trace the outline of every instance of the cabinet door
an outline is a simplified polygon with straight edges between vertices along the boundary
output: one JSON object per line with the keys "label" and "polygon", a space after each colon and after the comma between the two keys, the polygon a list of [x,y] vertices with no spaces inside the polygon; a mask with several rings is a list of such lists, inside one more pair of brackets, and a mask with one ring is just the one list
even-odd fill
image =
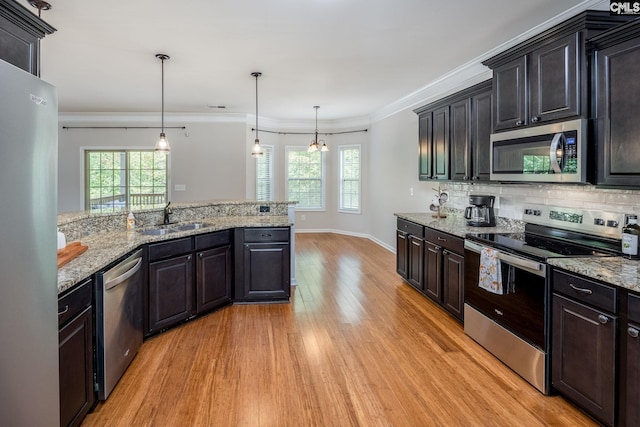
{"label": "cabinet door", "polygon": [[408,279],[408,239],[409,237],[408,233],[398,230],[397,229],[396,236],[396,270],[399,275],[405,279]]}
{"label": "cabinet door", "polygon": [[221,247],[199,252],[197,253],[196,268],[197,287],[196,292],[196,311],[199,313],[219,307],[231,301],[231,245]]}
{"label": "cabinet door", "polygon": [[419,290],[423,290],[423,264],[424,242],[421,238],[411,235],[409,238],[409,249],[408,282]]}
{"label": "cabinet door", "polygon": [[188,318],[194,314],[193,290],[194,288],[192,255],[185,255],[161,261],[149,263],[149,332],[158,332],[162,329],[176,324]]}
{"label": "cabinet door", "polygon": [[558,390],[602,422],[613,426],[615,407],[615,382],[616,338],[617,318],[555,294],[553,298],[552,339],[552,385]]}
{"label": "cabinet door", "polygon": [[640,338],[639,336],[640,326],[628,324],[626,329],[623,333],[626,340],[626,352],[625,371],[621,377],[625,385],[626,397],[622,407],[625,409],[626,421],[625,425],[630,426],[636,426],[640,425]]}
{"label": "cabinet door", "polygon": [[576,116],[580,114],[580,96],[579,79],[580,63],[578,59],[580,33],[575,33],[537,49],[530,54],[530,70],[529,74],[530,84],[530,122],[534,123]]}
{"label": "cabinet door", "polygon": [[485,92],[472,97],[472,122],[471,126],[472,168],[472,180],[490,180],[490,137],[492,130],[492,121],[491,117],[492,111],[492,93],[490,89]]}
{"label": "cabinet door", "polygon": [[527,70],[526,71],[527,56],[524,56],[494,69],[493,86],[494,99],[493,114],[494,125],[493,126],[494,131],[516,128],[528,124],[528,114],[526,84]]}
{"label": "cabinet door", "polygon": [[429,241],[424,241],[424,293],[437,302],[441,304],[442,298],[441,294],[442,282],[442,275],[441,271],[442,259],[442,248]]}
{"label": "cabinet door", "polygon": [[245,243],[243,252],[244,262],[244,279],[241,294],[236,296],[238,300],[253,301],[288,300],[290,296],[290,247],[288,243]]}
{"label": "cabinet door", "polygon": [[640,187],[640,146],[637,139],[640,134],[640,102],[640,81],[637,77],[638,64],[640,63],[640,37],[597,52],[597,73],[598,77],[597,88],[597,144],[598,149],[597,164],[597,183],[607,185],[632,186]]}
{"label": "cabinet door", "polygon": [[459,320],[463,320],[464,288],[464,257],[444,249],[443,254],[443,306]]}
{"label": "cabinet door", "polygon": [[450,116],[451,164],[451,179],[458,180],[470,180],[472,175],[471,168],[471,140],[470,136],[471,120],[471,99],[465,99],[451,105]]}
{"label": "cabinet door", "polygon": [[432,170],[433,179],[445,180],[449,179],[449,107],[446,106],[433,111],[433,142],[432,151],[433,155]]}
{"label": "cabinet door", "polygon": [[95,402],[95,396],[93,384],[94,377],[93,346],[92,339],[93,335],[92,318],[93,312],[92,307],[88,307],[59,331],[59,377],[60,399],[60,426],[78,426]]}
{"label": "cabinet door", "polygon": [[428,180],[432,179],[432,165],[433,127],[432,112],[421,113],[419,117],[419,180]]}

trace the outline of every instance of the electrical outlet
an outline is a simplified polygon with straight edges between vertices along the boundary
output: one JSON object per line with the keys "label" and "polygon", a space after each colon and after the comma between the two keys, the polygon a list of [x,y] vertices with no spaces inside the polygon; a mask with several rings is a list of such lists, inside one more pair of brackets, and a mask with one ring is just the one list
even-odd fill
{"label": "electrical outlet", "polygon": [[262,213],[266,213],[270,212],[270,206],[266,205],[261,205],[259,208],[259,212]]}
{"label": "electrical outlet", "polygon": [[301,215],[301,219],[302,221],[306,220],[306,215],[302,214],[304,215]]}
{"label": "electrical outlet", "polygon": [[414,189],[412,186],[410,189],[410,196],[414,196]]}
{"label": "electrical outlet", "polygon": [[175,184],[174,189],[174,191],[186,191],[186,185],[182,184]]}

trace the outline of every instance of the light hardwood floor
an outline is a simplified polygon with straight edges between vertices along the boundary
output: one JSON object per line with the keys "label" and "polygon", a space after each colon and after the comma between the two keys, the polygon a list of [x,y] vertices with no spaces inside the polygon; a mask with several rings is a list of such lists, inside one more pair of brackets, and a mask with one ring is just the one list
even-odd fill
{"label": "light hardwood floor", "polygon": [[331,234],[297,234],[296,239],[296,267],[298,286],[290,304],[230,306],[169,331],[146,342],[106,403],[102,403],[85,419],[83,426],[464,426],[591,426],[596,424],[558,396],[545,397],[464,334],[462,326],[426,298],[404,283],[395,272],[395,256],[367,239]]}

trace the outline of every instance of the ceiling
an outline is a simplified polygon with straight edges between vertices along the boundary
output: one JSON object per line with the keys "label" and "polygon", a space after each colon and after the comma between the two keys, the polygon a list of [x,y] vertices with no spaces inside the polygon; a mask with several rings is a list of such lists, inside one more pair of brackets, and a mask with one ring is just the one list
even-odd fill
{"label": "ceiling", "polygon": [[[165,64],[165,112],[255,114],[255,79],[249,74],[259,70],[259,116],[282,120],[305,120],[315,117],[314,105],[319,105],[319,120],[333,120],[369,116],[376,111],[428,85],[457,67],[486,55],[491,50],[571,8],[577,12],[600,2],[593,0],[460,0],[456,1],[414,0],[164,0],[48,0],[53,9],[42,12],[42,18],[58,30],[41,41],[41,77],[58,87],[60,112],[112,112],[135,113],[160,111],[161,101],[161,63],[154,55],[163,52],[171,57]],[[38,12],[25,0],[18,0],[29,9]],[[224,110],[209,107],[225,105]]]}

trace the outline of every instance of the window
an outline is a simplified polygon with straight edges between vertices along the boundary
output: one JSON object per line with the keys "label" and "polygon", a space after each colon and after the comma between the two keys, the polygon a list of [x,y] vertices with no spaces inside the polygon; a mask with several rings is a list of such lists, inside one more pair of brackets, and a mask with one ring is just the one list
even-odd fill
{"label": "window", "polygon": [[286,147],[286,174],[287,200],[298,201],[297,209],[322,210],[325,208],[324,197],[324,153],[320,152],[309,153],[306,146],[302,147]]}
{"label": "window", "polygon": [[361,177],[360,145],[354,145],[352,146],[339,146],[340,169],[339,210],[347,212],[360,213],[361,185]]}
{"label": "window", "polygon": [[261,201],[269,201],[273,200],[273,147],[269,146],[261,145],[264,155],[256,157],[256,200]]}
{"label": "window", "polygon": [[101,151],[85,150],[85,208],[92,212],[116,212],[137,209],[158,207],[165,204],[167,199],[168,177],[167,156],[163,153],[157,153],[152,150],[144,151],[115,150],[107,151]]}

